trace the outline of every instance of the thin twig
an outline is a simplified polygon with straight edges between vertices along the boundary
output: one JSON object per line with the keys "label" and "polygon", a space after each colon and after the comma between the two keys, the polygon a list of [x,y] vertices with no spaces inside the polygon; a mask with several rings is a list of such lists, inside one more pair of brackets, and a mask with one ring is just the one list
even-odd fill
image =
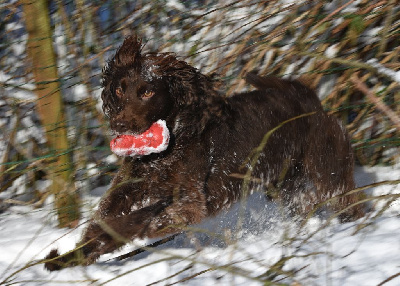
{"label": "thin twig", "polygon": [[400,119],[397,114],[386,105],[382,102],[382,100],[375,96],[371,90],[359,79],[357,75],[353,75],[350,79],[355,85],[355,87],[365,94],[368,99],[381,111],[388,117],[399,131],[400,131]]}
{"label": "thin twig", "polygon": [[166,243],[173,240],[174,239],[178,236],[182,234],[183,233],[177,233],[170,236],[164,238],[155,242],[140,248],[136,249],[132,251],[119,256],[111,259],[107,260],[108,261],[114,260],[119,261],[129,258],[144,252],[146,251],[150,248],[154,248],[158,246]]}
{"label": "thin twig", "polygon": [[400,276],[400,272],[397,273],[389,277],[377,285],[378,286],[379,286],[383,285],[392,280],[395,278]]}
{"label": "thin twig", "polygon": [[198,272],[194,274],[184,278],[178,281],[171,284],[166,284],[169,286],[175,285],[180,283],[185,282],[198,276],[208,272],[211,271],[215,270],[215,268],[210,268],[206,269],[202,271]]}

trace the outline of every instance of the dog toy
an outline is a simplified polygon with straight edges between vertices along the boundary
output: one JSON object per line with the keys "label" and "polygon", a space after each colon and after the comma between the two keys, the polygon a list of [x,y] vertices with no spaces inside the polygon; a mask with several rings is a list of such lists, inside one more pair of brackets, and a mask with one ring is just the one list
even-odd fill
{"label": "dog toy", "polygon": [[110,143],[110,147],[112,152],[119,156],[139,156],[148,155],[152,153],[159,153],[167,149],[169,142],[170,136],[169,131],[164,120],[159,120],[153,124],[146,131],[141,134],[137,135],[120,135],[113,139]]}

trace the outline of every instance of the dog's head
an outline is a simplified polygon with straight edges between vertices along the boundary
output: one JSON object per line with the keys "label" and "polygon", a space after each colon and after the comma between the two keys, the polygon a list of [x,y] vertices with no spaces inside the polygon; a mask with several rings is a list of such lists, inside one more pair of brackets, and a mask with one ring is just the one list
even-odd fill
{"label": "dog's head", "polygon": [[141,133],[146,130],[155,122],[160,119],[171,121],[171,117],[175,116],[179,109],[185,106],[192,105],[200,100],[199,96],[205,93],[200,90],[212,87],[212,81],[185,62],[178,60],[172,53],[152,53],[142,54],[142,41],[135,36],[129,36],[103,70],[103,90],[102,94],[103,106],[103,111],[110,120],[111,129],[118,133]]}

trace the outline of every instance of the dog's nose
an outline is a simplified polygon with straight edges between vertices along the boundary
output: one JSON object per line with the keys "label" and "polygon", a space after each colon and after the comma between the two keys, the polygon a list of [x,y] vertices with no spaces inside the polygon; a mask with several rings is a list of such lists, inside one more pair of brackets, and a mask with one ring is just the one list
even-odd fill
{"label": "dog's nose", "polygon": [[128,129],[127,123],[123,121],[113,121],[111,122],[110,123],[111,129],[119,133],[123,133],[127,131]]}

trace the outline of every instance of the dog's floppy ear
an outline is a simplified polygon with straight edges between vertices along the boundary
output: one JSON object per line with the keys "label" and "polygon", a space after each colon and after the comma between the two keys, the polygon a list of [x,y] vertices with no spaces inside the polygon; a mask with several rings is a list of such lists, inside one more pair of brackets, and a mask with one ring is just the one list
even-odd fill
{"label": "dog's floppy ear", "polygon": [[179,60],[172,54],[164,54],[163,58],[156,63],[158,71],[160,71],[167,84],[168,91],[174,99],[177,105],[181,106],[197,104],[203,101],[206,93],[210,93],[214,89],[213,84],[214,81],[209,77],[200,73],[197,69],[193,67],[184,61]]}
{"label": "dog's floppy ear", "polygon": [[104,87],[101,94],[101,98],[103,103],[102,106],[103,113],[109,118],[110,117],[113,110],[115,110],[116,102],[115,96],[114,98],[109,87]]}
{"label": "dog's floppy ear", "polygon": [[171,95],[178,106],[181,106],[193,104],[198,98],[198,94],[197,96],[194,86],[193,88],[193,83],[187,80],[186,76],[182,76],[178,73],[173,75],[169,75],[166,79],[168,90]]}
{"label": "dog's floppy ear", "polygon": [[166,84],[168,91],[178,106],[187,105],[191,104],[197,100],[198,94],[199,77],[200,73],[196,69],[185,62],[177,59],[173,53],[161,53],[159,54],[151,54],[147,59],[151,61],[152,66],[156,67],[156,73],[161,77]]}
{"label": "dog's floppy ear", "polygon": [[106,88],[115,76],[118,70],[127,70],[132,68],[136,66],[139,69],[141,66],[141,52],[143,47],[141,39],[134,35],[125,38],[124,42],[119,48],[113,57],[109,60],[105,66],[102,71],[103,75],[102,80],[102,87]]}
{"label": "dog's floppy ear", "polygon": [[117,68],[123,67],[130,68],[136,65],[140,65],[141,52],[143,47],[142,40],[135,35],[130,36],[126,37],[121,47],[117,51],[113,59],[112,60]]}

